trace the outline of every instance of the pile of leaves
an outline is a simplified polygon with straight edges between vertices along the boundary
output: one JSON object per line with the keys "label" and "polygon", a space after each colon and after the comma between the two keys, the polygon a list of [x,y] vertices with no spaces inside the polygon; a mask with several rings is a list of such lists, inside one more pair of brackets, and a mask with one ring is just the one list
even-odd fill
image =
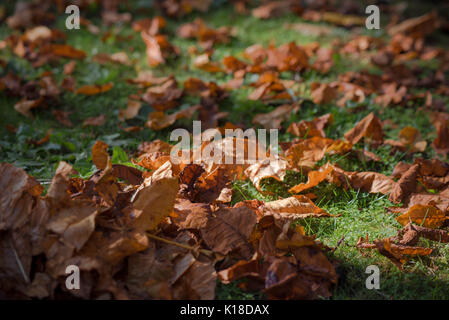
{"label": "pile of leaves", "polygon": [[[60,163],[46,195],[42,197],[43,187],[23,171],[9,164],[1,164],[0,169],[1,206],[0,277],[2,292],[9,297],[60,298],[72,294],[80,298],[151,299],[214,299],[217,277],[226,283],[246,278],[240,285],[247,290],[261,290],[274,299],[308,299],[331,296],[331,285],[338,283],[334,267],[325,254],[329,249],[305,233],[302,228],[291,224],[294,219],[311,216],[329,217],[325,211],[317,207],[306,196],[294,196],[281,200],[263,203],[256,200],[240,202],[232,206],[226,205],[230,200],[229,177],[235,170],[224,165],[209,167],[204,164],[173,165],[166,152],[172,147],[160,141],[144,146],[149,151],[140,157],[140,164],[154,171],[142,171],[130,166],[112,165],[105,142],[97,141],[92,150],[92,159],[98,169],[89,179],[73,177],[76,173],[70,165],[64,162]],[[81,269],[81,289],[77,290],[66,290],[66,268],[72,264]]]}

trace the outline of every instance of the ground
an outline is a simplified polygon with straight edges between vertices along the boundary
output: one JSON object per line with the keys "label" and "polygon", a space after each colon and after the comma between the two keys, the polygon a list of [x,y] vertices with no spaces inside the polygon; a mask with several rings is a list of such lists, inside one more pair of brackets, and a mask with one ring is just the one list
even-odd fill
{"label": "ground", "polygon": [[[116,34],[104,41],[84,28],[77,30],[64,30],[65,16],[57,18],[57,26],[67,34],[67,43],[87,53],[87,58],[77,64],[75,72],[76,85],[114,83],[113,89],[102,94],[91,96],[83,96],[68,92],[63,93],[58,104],[34,113],[34,119],[26,118],[12,108],[18,99],[0,92],[0,162],[8,162],[24,169],[47,186],[59,161],[68,161],[86,178],[96,170],[91,161],[90,149],[96,140],[103,140],[114,150],[114,162],[128,163],[141,142],[157,139],[168,141],[170,133],[175,127],[191,127],[191,120],[180,120],[175,125],[160,131],[145,130],[129,133],[119,130],[117,116],[120,109],[126,108],[128,96],[139,89],[124,80],[136,77],[137,70],[148,69],[143,40],[130,26],[123,26],[117,34],[124,38],[133,36],[124,42]],[[339,282],[333,293],[333,299],[449,299],[449,244],[431,242],[425,243],[435,251],[429,257],[412,259],[401,273],[388,259],[373,251],[361,251],[355,247],[358,238],[369,234],[370,239],[384,238],[395,235],[400,225],[386,208],[393,205],[386,196],[363,193],[326,184],[310,190],[319,196],[314,203],[336,216],[328,219],[310,218],[299,221],[308,234],[315,234],[318,240],[331,247],[335,247],[339,241],[344,238],[330,258],[338,264]],[[207,14],[194,13],[179,21],[168,19],[168,29],[172,35],[181,24],[200,16],[211,27],[234,26],[238,33],[230,43],[216,45],[212,60],[219,61],[230,54],[240,58],[243,50],[256,42],[266,46],[272,42],[278,45],[292,41],[301,45],[317,41],[324,46],[338,36],[345,40],[352,36],[350,29],[332,26],[333,32],[327,36],[305,36],[296,31],[284,29],[284,24],[304,21],[294,14],[262,21],[251,16],[236,15],[231,6],[224,5],[210,10]],[[336,120],[326,130],[326,136],[333,139],[340,138],[360,120],[373,111],[381,120],[390,119],[397,124],[397,128],[384,128],[385,138],[396,139],[399,129],[407,125],[415,127],[428,142],[435,138],[435,132],[426,115],[415,106],[391,108],[382,108],[370,99],[360,104],[355,104],[342,108],[333,103],[316,105],[310,101],[303,103],[300,111],[282,124],[285,129],[290,123],[313,118],[331,112]],[[152,69],[157,76],[174,74],[180,84],[191,76],[221,84],[231,79],[230,75],[201,71],[193,66],[193,59],[186,53],[189,47],[197,45],[196,40],[187,40],[172,36],[169,40],[184,53],[179,59]],[[400,152],[392,154],[390,146],[382,146],[372,152],[381,158],[381,162],[362,162],[355,158],[336,156],[331,159],[346,170],[361,171],[375,171],[389,175],[398,161],[411,162],[417,157],[432,158],[437,156],[430,147],[425,152],[412,155]],[[257,101],[247,101],[248,89],[239,89],[231,92],[230,97],[220,104],[220,110],[229,112],[228,121],[250,127],[255,114],[268,112],[276,108]],[[302,174],[290,172],[284,182],[268,181],[262,187],[273,192],[270,196],[259,193],[250,181],[234,181],[232,203],[248,199],[274,200],[288,195],[287,189],[307,179]],[[381,72],[366,61],[352,60],[334,55],[335,67],[325,76],[309,71],[301,74],[302,94],[297,99],[310,99],[310,83],[314,81],[329,82],[337,79],[338,74],[344,71],[367,69],[373,72]],[[36,79],[45,71],[52,71],[58,83],[62,80],[63,64],[47,65],[34,69],[27,61],[16,56],[8,50],[1,50],[0,57],[8,63],[1,71],[1,75],[10,70],[28,80]],[[90,60],[97,53],[113,53],[125,50],[137,63],[133,66],[112,64],[100,65]],[[261,295],[242,292],[236,285],[218,284],[216,296],[220,299],[259,299]],[[381,271],[380,290],[369,290],[365,288],[366,268],[370,265],[378,265]],[[51,113],[53,109],[71,111],[72,128],[65,127],[56,121]],[[106,114],[107,123],[100,127],[82,127],[82,123],[86,118]],[[128,121],[128,125],[142,126],[152,108],[145,104],[135,119]],[[51,127],[52,133],[49,143],[36,147],[29,144],[29,139],[40,140]],[[435,44],[448,45],[447,37],[437,34],[429,40]],[[0,40],[14,32],[3,23],[0,28]],[[433,61],[419,62],[425,72],[437,68]],[[87,17],[100,26],[96,8],[92,7]],[[198,103],[198,98],[185,97],[181,108]],[[372,31],[362,29],[360,33],[386,37],[384,30]],[[295,138],[283,129],[279,140],[289,141]],[[4,128],[9,123],[18,129],[15,135]],[[282,78],[291,79],[291,74],[283,73]],[[147,8],[142,18],[153,11]],[[447,98],[435,95],[447,102]],[[321,163],[327,162],[327,156]]]}

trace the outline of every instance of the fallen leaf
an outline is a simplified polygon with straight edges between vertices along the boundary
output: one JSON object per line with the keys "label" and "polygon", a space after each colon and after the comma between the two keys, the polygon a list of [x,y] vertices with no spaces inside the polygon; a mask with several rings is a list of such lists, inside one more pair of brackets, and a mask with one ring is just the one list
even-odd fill
{"label": "fallen leaf", "polygon": [[435,228],[441,227],[447,219],[446,215],[442,211],[431,205],[422,205],[418,204],[409,208],[408,212],[396,218],[398,222],[404,226],[411,222],[424,226],[424,227]]}
{"label": "fallen leaf", "polygon": [[301,195],[297,195],[284,199],[275,201],[267,202],[263,205],[263,211],[265,215],[272,214],[277,218],[294,220],[295,219],[300,219],[310,217],[329,217],[330,215],[322,209],[314,205],[312,201],[308,197]]}

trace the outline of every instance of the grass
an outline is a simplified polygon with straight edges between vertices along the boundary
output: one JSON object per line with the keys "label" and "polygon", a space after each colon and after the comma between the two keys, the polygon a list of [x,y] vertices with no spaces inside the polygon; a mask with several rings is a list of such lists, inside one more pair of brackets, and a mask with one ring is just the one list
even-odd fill
{"label": "grass", "polygon": [[[85,177],[94,170],[90,156],[90,149],[96,140],[104,140],[114,151],[113,161],[128,163],[141,142],[159,139],[167,141],[171,130],[178,126],[189,127],[189,121],[182,121],[171,127],[157,132],[147,129],[137,133],[127,133],[119,130],[117,117],[119,110],[126,107],[127,96],[139,90],[125,81],[136,76],[138,70],[147,69],[145,47],[140,35],[127,26],[121,27],[116,34],[104,42],[84,29],[68,31],[64,29],[64,17],[58,17],[56,26],[67,33],[69,44],[85,51],[88,56],[84,61],[79,61],[75,70],[76,86],[114,82],[113,90],[100,95],[89,97],[63,92],[59,101],[45,110],[38,110],[33,120],[25,118],[14,110],[13,106],[18,100],[0,92],[0,161],[14,163],[45,183],[50,180],[59,161],[68,161]],[[373,239],[395,235],[400,226],[385,209],[392,205],[385,197],[363,193],[356,190],[344,190],[328,184],[322,184],[310,190],[319,196],[315,203],[332,214],[340,216],[326,219],[308,218],[300,221],[308,234],[313,234],[326,245],[333,247],[344,237],[344,241],[329,257],[337,262],[340,280],[334,291],[333,299],[449,299],[449,244],[426,243],[434,249],[431,256],[411,261],[401,273],[394,265],[374,251],[360,251],[354,247],[358,238],[367,234]],[[292,122],[309,119],[331,112],[334,116],[335,122],[325,130],[327,137],[337,139],[370,112],[375,112],[382,120],[391,119],[399,126],[383,128],[387,138],[396,139],[399,129],[409,124],[419,129],[423,138],[429,142],[434,139],[434,131],[426,114],[414,104],[405,108],[395,107],[381,108],[370,99],[360,104],[349,104],[343,109],[334,104],[317,105],[309,101],[311,81],[335,81],[339,73],[369,68],[372,73],[379,71],[363,62],[355,61],[336,55],[334,69],[325,77],[313,72],[300,74],[304,90],[299,98],[305,100],[299,112],[282,124],[285,129]],[[325,46],[337,36],[346,41],[351,35],[347,29],[335,27],[331,35],[323,37],[304,36],[295,31],[283,29],[284,24],[303,21],[294,15],[262,21],[252,17],[236,15],[229,6],[212,9],[208,14],[192,14],[187,21],[200,17],[213,27],[233,25],[237,30],[236,37],[228,44],[217,45],[212,58],[217,61],[230,54],[239,58],[246,47],[256,43],[267,45],[273,42],[277,45],[293,41],[299,44],[306,44],[316,41]],[[152,70],[158,76],[174,74],[180,83],[192,76],[222,84],[230,79],[230,75],[206,73],[193,67],[193,60],[187,52],[188,48],[197,45],[196,41],[177,38],[175,32],[181,21],[168,20],[169,40],[181,49],[182,57]],[[327,157],[321,162],[337,162],[344,170],[359,171],[376,171],[389,175],[398,161],[412,162],[416,157],[432,158],[436,154],[429,148],[423,153],[411,156],[404,153],[392,153],[391,148],[383,146],[373,151],[381,158],[381,162],[364,162],[352,157]],[[270,180],[262,186],[272,195],[260,194],[249,181],[235,181],[233,185],[234,194],[232,203],[248,199],[272,200],[289,195],[287,189],[307,178],[299,173],[289,172],[283,182]],[[220,103],[220,110],[230,112],[228,120],[234,123],[249,126],[255,114],[269,112],[275,108],[256,101],[247,101],[248,90],[240,89],[232,92],[229,98]],[[13,72],[28,80],[35,80],[45,71],[51,71],[58,82],[62,80],[63,63],[43,66],[35,69],[26,61],[15,56],[8,50],[2,50],[0,58],[7,61],[6,67],[0,69],[0,76]],[[92,62],[92,56],[98,53],[113,53],[125,50],[136,63],[133,67],[112,64],[102,65]],[[259,299],[262,295],[241,292],[237,284],[227,285],[219,284],[217,288],[217,299]],[[379,266],[381,273],[381,290],[369,290],[365,288],[366,267],[373,264]],[[73,128],[62,127],[53,117],[51,110],[72,111]],[[82,127],[81,124],[86,118],[106,114],[107,122],[103,127]],[[154,109],[145,104],[137,117],[127,124],[143,126],[148,113]],[[31,146],[27,141],[41,139],[49,128],[53,130],[50,142],[38,147]],[[156,14],[142,1],[136,1],[141,17]],[[96,25],[101,26],[95,7],[88,11],[88,16]],[[14,32],[2,24],[0,28],[0,40]],[[180,108],[198,103],[197,98],[185,97]],[[15,135],[5,129],[5,124],[12,124],[18,129]],[[280,135],[281,141],[288,141],[294,137],[284,131]],[[435,64],[427,63],[422,65],[424,72],[435,69]],[[256,75],[247,75],[247,82],[255,80]],[[288,79],[293,75],[285,73],[281,76]],[[355,148],[366,148],[363,144]],[[132,36],[126,41],[120,40]]]}

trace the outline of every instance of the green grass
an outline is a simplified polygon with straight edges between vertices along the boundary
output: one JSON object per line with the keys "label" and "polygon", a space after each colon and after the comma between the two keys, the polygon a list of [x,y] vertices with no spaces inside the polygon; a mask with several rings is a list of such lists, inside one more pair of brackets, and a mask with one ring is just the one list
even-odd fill
{"label": "green grass", "polygon": [[[64,29],[64,17],[59,17],[55,25],[67,33],[68,43],[87,52],[87,59],[78,62],[75,71],[76,86],[114,82],[114,89],[100,95],[88,97],[64,92],[59,99],[47,109],[34,111],[34,119],[27,119],[15,111],[13,106],[18,100],[0,91],[0,161],[13,163],[44,182],[49,182],[59,161],[63,160],[71,163],[84,176],[88,176],[94,169],[89,151],[96,140],[104,140],[114,151],[114,162],[129,163],[123,152],[132,158],[140,142],[158,139],[168,141],[170,131],[179,126],[190,127],[192,122],[184,120],[169,128],[156,132],[146,128],[139,133],[126,133],[119,130],[117,117],[119,110],[126,107],[128,95],[137,93],[138,89],[124,81],[136,76],[137,70],[147,69],[145,46],[140,36],[128,26],[123,26],[116,35],[104,42],[84,29],[68,31]],[[334,247],[343,236],[345,241],[328,257],[337,262],[340,280],[334,291],[333,299],[449,299],[449,244],[426,243],[435,250],[429,257],[410,261],[402,273],[385,258],[374,251],[359,251],[355,246],[358,238],[367,234],[373,239],[395,235],[400,226],[385,209],[392,205],[385,197],[340,188],[324,183],[312,189],[319,197],[314,202],[328,212],[340,216],[329,218],[310,218],[299,221],[308,234],[313,234],[326,245]],[[180,39],[175,36],[176,29],[183,23],[201,17],[212,27],[231,26],[236,27],[236,37],[228,44],[218,44],[212,58],[217,61],[230,54],[239,58],[246,47],[256,43],[267,45],[272,41],[277,45],[293,41],[299,44],[307,44],[317,40],[325,47],[336,37],[346,40],[352,35],[347,29],[335,27],[331,35],[324,37],[303,36],[297,31],[283,29],[285,23],[303,22],[293,15],[261,21],[250,16],[237,16],[229,6],[212,9],[208,14],[193,14],[181,21],[169,20],[167,30],[171,42],[181,49],[182,56],[152,70],[158,76],[174,74],[180,84],[191,76],[223,84],[232,77],[223,73],[212,74],[196,69],[187,51],[190,46],[198,46],[197,41]],[[299,112],[282,124],[285,129],[292,122],[309,119],[328,113],[333,113],[335,122],[325,130],[328,138],[338,139],[358,121],[372,111],[383,120],[390,119],[397,123],[397,128],[384,127],[386,138],[395,139],[401,128],[409,124],[419,129],[423,138],[430,142],[435,138],[434,131],[425,112],[419,109],[419,103],[405,107],[390,107],[383,109],[373,103],[372,97],[359,104],[348,104],[344,109],[333,104],[317,105],[310,101],[310,83],[314,81],[335,81],[339,73],[367,68],[372,72],[380,71],[362,62],[335,55],[335,65],[326,77],[314,72],[301,73],[304,91],[296,98],[305,100]],[[330,161],[338,163],[344,170],[359,171],[376,171],[389,175],[398,161],[412,162],[417,157],[431,158],[436,156],[430,146],[421,154],[392,153],[391,147],[383,146],[373,151],[381,158],[382,162],[362,162],[351,156],[328,156],[319,163]],[[289,196],[288,189],[297,183],[306,181],[307,177],[299,173],[289,172],[283,182],[271,180],[263,184],[263,189],[273,193],[269,195],[259,193],[250,181],[234,181],[233,186],[234,193],[232,203],[249,199],[271,200]],[[230,112],[228,121],[249,127],[255,114],[268,112],[276,108],[257,101],[247,101],[248,89],[239,89],[231,93],[230,97],[220,103],[220,110]],[[28,81],[37,79],[45,71],[52,71],[58,83],[62,80],[63,60],[58,64],[45,66],[35,69],[26,61],[18,58],[8,50],[2,50],[0,58],[7,61],[6,68],[0,68],[0,77],[10,71],[19,75]],[[130,67],[113,64],[102,65],[92,62],[92,56],[98,53],[113,53],[125,50],[136,64]],[[217,288],[217,299],[257,299],[263,297],[260,293],[243,293],[236,284],[227,285],[219,284]],[[372,264],[379,266],[381,273],[381,290],[365,289],[366,267]],[[71,111],[72,128],[61,126],[52,115],[51,110]],[[102,127],[82,128],[81,124],[86,118],[105,114],[108,122]],[[145,104],[136,118],[127,122],[127,125],[143,125],[152,107]],[[30,139],[39,140],[51,128],[53,132],[49,143],[35,148],[26,142]],[[134,19],[155,14],[143,1],[136,1],[143,8],[136,9]],[[93,6],[87,16],[99,27],[98,11]],[[198,103],[198,98],[184,97],[181,108]],[[0,40],[13,32],[2,24],[0,28]],[[280,132],[280,141],[290,141],[293,137],[284,130]],[[436,68],[434,63],[420,64],[424,73]],[[12,124],[19,130],[14,135],[5,129],[5,124]],[[256,79],[256,75],[246,75],[247,83]],[[292,74],[284,73],[282,78],[291,79]],[[368,146],[360,144],[354,147],[362,149]],[[119,37],[133,37],[123,42]]]}

